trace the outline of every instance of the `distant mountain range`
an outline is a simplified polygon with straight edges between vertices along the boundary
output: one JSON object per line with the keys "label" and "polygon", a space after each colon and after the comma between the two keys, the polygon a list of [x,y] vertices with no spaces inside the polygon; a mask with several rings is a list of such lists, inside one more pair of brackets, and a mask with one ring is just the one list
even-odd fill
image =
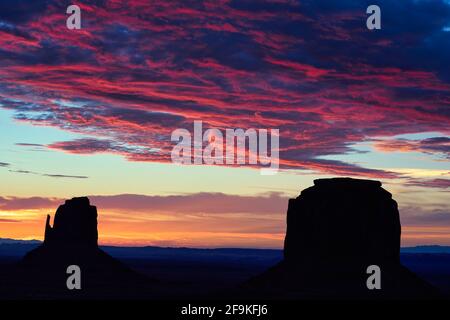
{"label": "distant mountain range", "polygon": [[0,238],[0,245],[7,244],[39,244],[42,242],[39,240],[19,240],[7,238]]}
{"label": "distant mountain range", "polygon": [[[282,258],[282,249],[257,249],[235,248],[202,249],[179,247],[181,248],[148,246],[136,247],[104,246],[100,246],[104,251],[117,258],[126,259],[138,258],[145,259],[157,258],[158,259],[169,259],[196,260],[204,258],[210,260],[214,257],[219,259],[228,258],[234,258],[239,259],[240,257],[253,258],[256,262],[260,259],[264,260],[271,259],[277,260]],[[6,238],[0,238],[0,256],[7,257],[21,257],[27,252],[35,248],[43,242],[36,240],[18,240]],[[423,246],[407,247],[401,248],[401,253],[406,254],[450,254],[450,246],[428,245]]]}
{"label": "distant mountain range", "polygon": [[422,245],[424,246],[407,247],[401,248],[401,253],[450,253],[450,246],[430,245]]}

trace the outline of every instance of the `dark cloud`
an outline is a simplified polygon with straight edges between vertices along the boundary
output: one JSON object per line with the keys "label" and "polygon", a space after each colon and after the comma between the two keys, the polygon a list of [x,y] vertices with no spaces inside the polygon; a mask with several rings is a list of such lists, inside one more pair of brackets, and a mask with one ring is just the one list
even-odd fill
{"label": "dark cloud", "polygon": [[450,137],[434,137],[420,140],[401,139],[389,140],[376,140],[375,146],[380,150],[385,151],[408,152],[412,151],[416,151],[425,153],[441,155],[445,158],[450,159]]}
{"label": "dark cloud", "polygon": [[22,174],[29,174],[41,176],[45,177],[58,178],[62,178],[81,179],[85,179],[89,178],[88,176],[72,175],[54,174],[44,173],[40,173],[32,171],[26,170],[9,170],[10,172]]}
{"label": "dark cloud", "polygon": [[448,159],[450,159],[450,138],[448,137],[434,137],[436,138],[431,138],[425,139],[420,141],[420,149],[431,152],[440,152],[446,154]]}
{"label": "dark cloud", "polygon": [[15,145],[19,146],[28,147],[42,147],[45,146],[41,144],[29,143],[16,143]]}
{"label": "dark cloud", "polygon": [[52,174],[41,174],[42,176],[54,178],[64,178],[81,179],[87,179],[88,177],[89,176],[84,176],[70,175]]}
{"label": "dark cloud", "polygon": [[0,3],[0,20],[7,21],[7,22],[20,24],[21,23],[27,22],[33,19],[37,19],[38,17],[46,12],[47,7],[51,1],[47,0],[34,1],[26,0],[2,0]]}
{"label": "dark cloud", "polygon": [[[404,184],[411,186],[416,186],[430,188],[436,188],[445,189],[450,188],[450,179],[438,178],[436,179],[408,179],[406,183]],[[449,174],[450,176],[450,171]]]}

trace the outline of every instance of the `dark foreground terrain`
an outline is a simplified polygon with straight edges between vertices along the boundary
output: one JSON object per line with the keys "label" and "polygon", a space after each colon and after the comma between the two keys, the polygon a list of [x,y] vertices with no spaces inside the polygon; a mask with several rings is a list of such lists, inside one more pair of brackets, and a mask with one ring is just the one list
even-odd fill
{"label": "dark foreground terrain", "polygon": [[[202,295],[231,288],[264,271],[278,262],[282,259],[283,250],[239,249],[201,249],[146,247],[116,247],[104,246],[100,248],[139,273],[168,284],[174,291],[174,296],[178,295],[195,294]],[[402,249],[401,258],[402,264],[426,281],[442,291],[446,296],[450,296],[450,248],[444,247],[416,247]],[[19,261],[27,252],[38,246],[38,243],[17,243],[0,243],[0,281],[4,280],[9,268]]]}

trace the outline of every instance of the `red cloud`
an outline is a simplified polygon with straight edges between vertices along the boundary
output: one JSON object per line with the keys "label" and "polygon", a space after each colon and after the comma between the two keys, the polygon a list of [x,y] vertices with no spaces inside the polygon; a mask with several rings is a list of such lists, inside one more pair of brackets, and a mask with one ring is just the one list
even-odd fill
{"label": "red cloud", "polygon": [[[330,174],[367,176],[381,178],[398,177],[394,173],[362,167],[338,161],[323,160],[323,156],[349,153],[353,144],[376,137],[431,131],[449,132],[450,84],[442,74],[445,66],[432,67],[422,64],[416,55],[423,41],[416,42],[418,47],[396,58],[391,53],[401,36],[391,39],[375,38],[376,46],[354,25],[362,16],[356,9],[329,13],[335,23],[330,24],[305,3],[301,10],[291,1],[274,1],[249,3],[247,8],[228,1],[207,1],[196,3],[134,0],[129,2],[107,1],[104,6],[93,4],[81,4],[84,28],[76,32],[65,30],[61,6],[50,1],[46,11],[23,23],[0,28],[0,102],[4,108],[15,110],[15,119],[39,125],[51,126],[90,136],[86,139],[58,142],[47,147],[73,153],[108,152],[122,155],[132,161],[170,161],[170,133],[177,128],[188,128],[194,120],[201,120],[210,127],[227,128],[279,128],[281,135],[281,163],[284,168],[308,169]],[[393,146],[435,154],[443,152],[442,148],[417,142],[395,142],[377,143],[381,150],[393,150]],[[62,104],[57,101],[78,102],[78,108]],[[403,30],[410,39],[409,30]]]}

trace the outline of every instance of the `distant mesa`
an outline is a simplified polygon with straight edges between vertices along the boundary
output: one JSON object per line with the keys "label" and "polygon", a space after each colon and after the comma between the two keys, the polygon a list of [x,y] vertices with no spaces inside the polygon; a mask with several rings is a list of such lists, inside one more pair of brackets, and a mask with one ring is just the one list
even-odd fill
{"label": "distant mesa", "polygon": [[[266,297],[323,298],[388,298],[433,297],[438,294],[436,290],[400,264],[400,242],[401,228],[398,208],[390,193],[383,189],[379,181],[353,179],[349,178],[316,179],[313,186],[303,190],[297,198],[289,201],[287,216],[287,229],[284,246],[284,260],[263,274],[252,279],[243,287],[257,295]],[[381,290],[368,290],[366,281],[369,276],[366,272],[368,265],[378,265],[381,269]]]}

